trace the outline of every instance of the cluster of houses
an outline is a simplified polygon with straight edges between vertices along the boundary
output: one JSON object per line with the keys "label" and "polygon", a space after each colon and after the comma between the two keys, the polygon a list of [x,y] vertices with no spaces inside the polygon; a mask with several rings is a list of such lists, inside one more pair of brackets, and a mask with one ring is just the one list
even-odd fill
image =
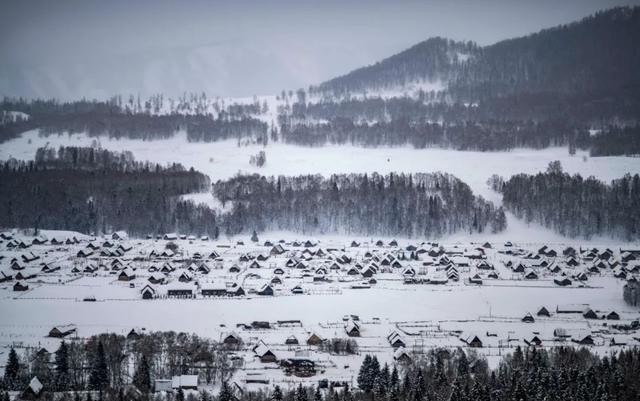
{"label": "cluster of houses", "polygon": [[[0,236],[7,246],[21,251],[10,260],[8,268],[0,268],[0,283],[15,280],[14,291],[28,291],[31,280],[43,274],[61,273],[61,267],[71,267],[70,273],[80,275],[98,275],[107,273],[137,289],[141,299],[161,298],[232,297],[249,295],[270,296],[281,294],[304,294],[316,284],[346,282],[351,289],[365,289],[377,284],[379,280],[398,280],[407,285],[424,284],[439,285],[463,281],[469,285],[481,285],[487,280],[500,280],[504,272],[492,263],[496,255],[504,257],[503,265],[511,275],[503,278],[519,277],[525,280],[552,279],[557,286],[570,286],[587,281],[590,275],[608,272],[618,278],[635,281],[640,268],[640,250],[620,249],[617,253],[610,249],[576,249],[570,246],[560,250],[544,246],[533,252],[518,248],[508,241],[498,249],[492,243],[445,246],[432,242],[399,246],[397,241],[368,243],[353,241],[347,245],[323,247],[316,241],[281,241],[246,245],[241,240],[235,244],[210,246],[195,243],[197,251],[188,252],[180,240],[188,241],[191,246],[198,237],[166,233],[158,239],[167,241],[166,247],[141,251],[124,232],[116,232],[106,238],[87,241],[72,237],[64,239],[36,237],[29,241],[15,239],[11,233],[4,233]],[[63,245],[73,252],[66,261],[40,261],[42,253],[30,247],[40,245]]]}
{"label": "cluster of houses", "polygon": [[583,283],[589,280],[590,275],[610,274],[617,278],[637,281],[636,274],[640,272],[640,249],[620,249],[616,258],[616,252],[608,248],[603,249],[593,248],[576,248],[569,246],[557,251],[547,246],[543,246],[535,252],[530,252],[512,247],[506,247],[498,252],[512,257],[503,263],[506,267],[526,280],[535,280],[544,275],[552,275],[554,284],[558,286],[570,286],[576,283]]}
{"label": "cluster of houses", "polygon": [[[639,320],[634,320],[628,324],[620,324],[621,317],[619,313],[613,310],[597,310],[586,304],[563,304],[551,309],[541,305],[534,314],[528,312],[519,320],[523,323],[534,323],[539,319],[543,320],[547,326],[552,322],[559,326],[554,328],[553,333],[547,333],[546,337],[542,335],[539,329],[526,330],[527,334],[524,338],[508,337],[507,344],[511,341],[518,343],[522,342],[528,346],[540,347],[546,345],[563,344],[570,342],[579,345],[595,345],[595,334],[602,338],[607,337],[610,345],[626,345],[627,341],[617,341],[615,333],[622,335],[632,333],[640,328]],[[464,332],[460,337],[460,341],[470,347],[477,348],[482,348],[486,346],[485,341],[492,337],[496,337],[497,333],[489,331],[483,334]],[[580,329],[563,327],[562,326],[580,324],[582,319],[588,325],[580,325]],[[584,327],[591,327],[590,331]]]}
{"label": "cluster of houses", "polygon": [[[309,377],[316,374],[316,362],[308,357],[300,357],[290,356],[279,358],[276,352],[264,341],[260,339],[254,345],[249,348],[251,353],[260,363],[275,363],[279,365],[288,376]],[[283,344],[292,347],[296,347],[304,345],[308,347],[316,347],[321,344],[325,340],[315,333],[308,333],[305,342],[301,343],[297,337],[293,335],[289,336],[284,340]],[[244,342],[237,332],[232,332],[223,336],[222,343],[231,349],[238,350]],[[269,322],[254,322],[252,326],[256,326],[260,328],[269,327]]]}

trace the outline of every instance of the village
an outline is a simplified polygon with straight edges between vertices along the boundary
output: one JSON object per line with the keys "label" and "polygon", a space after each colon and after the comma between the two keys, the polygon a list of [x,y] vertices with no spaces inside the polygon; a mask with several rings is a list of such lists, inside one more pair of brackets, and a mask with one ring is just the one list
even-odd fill
{"label": "village", "polygon": [[[61,341],[80,341],[93,334],[111,332],[131,337],[158,330],[195,332],[219,342],[230,352],[234,373],[231,381],[239,390],[321,383],[353,383],[364,354],[375,354],[381,362],[401,366],[432,349],[464,349],[486,358],[491,366],[518,347],[548,348],[569,345],[588,347],[600,355],[640,344],[640,313],[623,302],[623,291],[640,291],[637,280],[640,269],[640,248],[582,246],[574,244],[462,243],[446,244],[414,240],[351,239],[244,239],[222,240],[170,233],[135,240],[122,231],[98,238],[76,233],[49,231],[34,237],[11,231],[0,234],[0,293],[3,321],[0,325],[0,366],[6,362],[8,348],[42,347],[54,353]],[[206,384],[197,374],[157,379],[155,391],[195,390]],[[35,309],[43,312],[36,322],[24,318]]]}

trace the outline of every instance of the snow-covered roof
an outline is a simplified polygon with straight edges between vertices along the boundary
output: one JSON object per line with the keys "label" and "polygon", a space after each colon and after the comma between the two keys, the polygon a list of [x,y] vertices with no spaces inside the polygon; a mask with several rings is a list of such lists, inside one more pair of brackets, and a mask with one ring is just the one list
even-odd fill
{"label": "snow-covered roof", "polygon": [[39,394],[43,388],[43,386],[39,379],[35,375],[31,380],[28,387],[32,390],[35,395]]}
{"label": "snow-covered roof", "polygon": [[402,347],[398,347],[394,352],[394,359],[398,360],[399,359],[404,355],[409,356],[405,348],[401,346]]}
{"label": "snow-covered roof", "polygon": [[354,321],[351,319],[346,323],[345,328],[346,332],[350,332],[355,329],[359,331],[360,329],[359,325]]}
{"label": "snow-covered roof", "polygon": [[74,324],[65,324],[67,325],[63,325],[53,326],[55,327],[51,330],[56,330],[62,333],[71,331],[76,330],[76,325]]}
{"label": "snow-covered roof", "polygon": [[220,281],[216,281],[214,282],[208,282],[200,283],[200,286],[202,290],[226,290],[227,286],[224,282]]}
{"label": "snow-covered roof", "polygon": [[190,282],[187,283],[178,281],[172,281],[166,285],[166,289],[169,290],[189,290],[194,291],[195,289],[195,284]]}
{"label": "snow-covered roof", "polygon": [[266,344],[261,340],[260,340],[258,344],[253,348],[254,353],[260,357],[261,357],[270,352],[270,350]]}
{"label": "snow-covered roof", "polygon": [[198,375],[181,375],[179,376],[173,376],[172,381],[172,388],[176,389],[186,387],[197,387],[198,383]]}

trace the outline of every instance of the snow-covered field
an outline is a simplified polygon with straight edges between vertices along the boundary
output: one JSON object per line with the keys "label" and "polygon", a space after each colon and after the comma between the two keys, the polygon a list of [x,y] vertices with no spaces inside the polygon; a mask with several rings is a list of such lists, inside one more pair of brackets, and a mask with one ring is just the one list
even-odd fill
{"label": "snow-covered field", "polygon": [[[353,238],[325,237],[306,245],[307,238],[270,236],[255,244],[247,238],[216,241],[175,239],[178,249],[174,256],[153,256],[152,250],[163,251],[169,240],[109,240],[99,237],[90,242],[98,248],[87,258],[77,256],[78,251],[89,249],[89,238],[79,235],[80,243],[67,245],[36,244],[23,249],[6,247],[7,239],[1,245],[0,271],[8,275],[38,275],[20,282],[29,286],[27,291],[15,291],[15,279],[0,284],[0,366],[6,357],[6,346],[46,346],[55,350],[60,340],[47,337],[49,330],[56,325],[75,324],[78,339],[106,331],[126,335],[131,329],[151,331],[168,330],[191,332],[218,340],[235,330],[247,346],[241,350],[244,365],[235,378],[241,383],[246,372],[265,372],[266,367],[276,368],[256,360],[251,347],[261,340],[281,359],[303,353],[325,369],[324,377],[347,380],[356,374],[363,353],[376,353],[381,361],[393,361],[394,350],[386,338],[391,331],[398,331],[412,357],[434,347],[467,347],[463,340],[476,335],[484,344],[478,350],[494,367],[502,355],[538,336],[544,346],[554,347],[588,334],[594,340],[593,351],[605,354],[625,345],[611,346],[611,342],[635,345],[638,332],[617,330],[611,325],[638,320],[640,314],[621,300],[624,280],[613,276],[623,271],[635,276],[634,263],[623,265],[620,247],[612,247],[611,256],[601,256],[606,247],[600,245],[598,256],[585,250],[576,255],[577,266],[570,266],[562,253],[568,245],[580,250],[579,244],[550,245],[560,256],[540,255],[541,244],[519,243],[509,246],[495,241],[490,248],[475,242],[439,243],[442,249],[414,240],[399,240],[397,245],[359,237],[357,248],[351,245]],[[326,339],[346,337],[344,316],[358,315],[361,335],[355,338],[362,354],[351,358],[326,354],[304,342],[312,332]],[[247,293],[242,296],[204,297],[201,291],[216,283],[223,288],[237,282]],[[589,306],[597,315],[596,319],[585,319],[581,313],[557,314],[556,308],[575,303],[581,311]],[[268,369],[269,382],[286,386],[296,381],[277,369]],[[194,298],[172,298],[167,290],[179,286],[194,288]],[[378,268],[370,288],[352,288],[371,279],[364,273],[373,262]],[[421,280],[448,277],[444,284],[406,284],[408,276]],[[522,263],[538,277],[526,279],[525,274],[507,266],[510,261],[515,265]],[[14,269],[11,261],[32,253],[39,258]],[[238,328],[238,323],[250,326],[253,321],[269,321],[272,329]],[[43,233],[49,239],[65,240],[75,233],[48,231]],[[120,244],[129,249],[119,257],[98,255],[115,250]],[[149,284],[157,293],[153,299],[142,299],[141,291]],[[136,274],[131,282],[117,279],[125,267]],[[15,232],[13,240],[29,244],[34,238]],[[553,332],[560,327],[572,337],[561,342]],[[271,283],[274,296],[256,293],[266,283]],[[562,288],[552,280],[567,277],[574,283]],[[151,275],[163,277],[169,284],[150,284]],[[614,310],[620,317],[619,321],[606,320],[601,317]],[[284,340],[294,334],[302,345],[285,345]],[[284,248],[280,254],[263,241],[268,239]],[[536,316],[541,305],[551,311],[551,317]],[[170,263],[175,270],[164,273],[152,271]],[[42,272],[42,263],[61,268],[50,273]],[[180,283],[179,276],[188,271],[193,281]],[[536,318],[533,324],[521,320],[529,312]],[[96,272],[84,273],[84,266],[98,265]],[[476,274],[483,280],[481,285],[468,282]],[[488,262],[494,269],[480,269],[479,262]],[[293,294],[293,287],[301,286],[303,294]],[[415,245],[417,258],[407,259]],[[605,265],[596,272],[591,268],[601,262]],[[574,278],[586,271],[586,281]],[[301,267],[289,264],[291,260],[305,264]],[[82,301],[91,295],[95,302]],[[115,259],[123,262],[113,269]],[[271,282],[278,275],[282,283]],[[337,263],[346,255],[350,260]],[[280,323],[293,320],[300,324]],[[251,267],[258,259],[260,267]],[[199,271],[206,264],[208,272]]]}

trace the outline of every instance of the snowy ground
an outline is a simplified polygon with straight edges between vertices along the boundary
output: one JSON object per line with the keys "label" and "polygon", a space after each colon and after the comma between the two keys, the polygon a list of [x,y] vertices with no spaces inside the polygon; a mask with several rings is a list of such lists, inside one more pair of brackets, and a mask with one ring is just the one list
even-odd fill
{"label": "snowy ground", "polygon": [[[533,265],[542,260],[560,266],[568,278],[583,272],[595,263],[586,254],[578,255],[579,267],[568,267],[564,256],[527,259],[524,254],[535,253],[543,244],[517,243],[512,248],[497,242],[484,250],[484,259],[467,259],[453,254],[478,255],[478,243],[441,243],[459,273],[459,282],[451,279],[444,285],[404,284],[405,268],[412,267],[419,278],[440,277],[445,273],[442,266],[428,264],[440,260],[425,253],[416,260],[401,260],[401,255],[409,244],[431,251],[431,245],[400,239],[398,246],[391,246],[386,238],[380,247],[373,240],[360,238],[360,247],[351,247],[352,238],[326,237],[312,240],[314,247],[295,246],[294,239],[304,242],[307,238],[283,236],[262,236],[261,240],[283,241],[284,254],[268,255],[272,247],[241,238],[246,245],[237,244],[237,240],[210,241],[178,239],[179,252],[173,257],[151,257],[151,250],[163,251],[168,241],[132,239],[99,249],[89,259],[75,256],[90,243],[85,236],[78,245],[34,245],[26,249],[6,249],[6,241],[0,245],[0,271],[15,275],[20,272],[38,275],[23,282],[30,286],[25,292],[12,291],[15,280],[0,284],[0,366],[5,359],[7,346],[45,346],[55,349],[59,341],[45,336],[54,325],[72,323],[77,326],[79,339],[102,332],[126,334],[132,329],[186,331],[219,340],[231,331],[236,331],[246,344],[240,352],[244,364],[234,379],[242,384],[249,372],[265,375],[272,384],[290,385],[302,379],[289,378],[274,364],[263,364],[255,359],[250,348],[262,339],[279,359],[302,355],[315,361],[324,371],[322,377],[349,381],[354,376],[364,353],[374,353],[383,361],[392,362],[394,350],[385,338],[392,331],[399,331],[409,353],[415,357],[433,347],[467,347],[462,340],[470,334],[477,335],[485,345],[478,350],[494,367],[502,355],[538,336],[546,348],[563,344],[553,334],[558,327],[576,335],[586,333],[593,337],[595,352],[608,353],[625,345],[611,345],[612,340],[630,345],[637,344],[638,333],[618,331],[610,326],[615,323],[627,323],[640,317],[638,311],[625,305],[622,299],[623,281],[612,275],[621,268],[606,268],[597,273],[590,272],[586,282],[575,281],[568,287],[559,287],[552,282],[563,274]],[[346,337],[344,315],[359,315],[362,335],[356,338],[362,354],[351,358],[326,354],[304,343],[311,332],[326,339]],[[208,274],[192,272],[196,296],[192,300],[166,297],[166,289],[178,284],[178,274],[193,264],[206,264],[211,270]],[[166,274],[169,285],[152,285],[158,292],[158,299],[142,300],[140,290],[149,283],[150,266],[161,267],[167,261],[177,269]],[[131,248],[118,260],[135,271],[136,279],[125,282],[117,280],[120,271],[108,268],[116,257],[98,257],[101,250],[114,249],[119,243]],[[246,296],[205,298],[198,291],[211,283],[239,283],[247,292]],[[565,304],[580,304],[580,309],[590,307],[600,316],[615,310],[622,320],[585,319],[580,313],[564,315],[555,313],[557,307]],[[377,257],[380,268],[370,289],[353,289],[353,285],[367,279],[361,275],[349,275],[348,270],[357,265],[368,266]],[[328,266],[343,254],[353,259],[336,270],[327,268],[326,281],[314,282],[317,267]],[[252,292],[277,275],[276,268],[282,268],[282,284],[273,284],[275,296],[262,296]],[[509,261],[529,265],[538,275],[537,279],[527,280],[504,264]],[[10,260],[32,252],[41,259],[26,263],[23,271],[10,268]],[[257,330],[236,327],[240,323],[250,324],[254,321],[270,321],[274,328]],[[265,256],[260,268],[250,268],[252,262],[239,260],[242,255]],[[488,278],[489,271],[475,268],[480,260],[493,264],[498,278]],[[74,267],[82,268],[90,264],[102,266],[94,273],[72,273]],[[400,261],[401,266],[385,268],[381,260],[390,256]],[[305,260],[306,268],[286,267],[289,258]],[[66,239],[74,233],[44,232],[48,238]],[[620,247],[612,247],[613,255],[606,263],[620,262]],[[293,334],[299,339],[301,346],[284,345],[284,340]],[[543,304],[552,312],[551,317],[537,317],[536,313]],[[471,285],[467,279],[477,273],[483,278],[483,285]],[[61,269],[51,273],[42,273],[40,267],[43,262]],[[535,316],[535,323],[522,323],[521,318],[528,312]],[[17,233],[14,239],[29,242],[34,238]],[[290,289],[298,284],[305,294],[293,295]],[[283,320],[300,320],[300,325],[278,324]],[[550,246],[560,253],[568,244]],[[96,238],[92,243],[103,246],[105,238]],[[207,257],[213,250],[220,255],[214,259]],[[88,295],[95,297],[95,302],[83,302]],[[511,248],[518,256],[503,253]],[[325,255],[311,255],[321,248]],[[241,271],[230,272],[235,264]],[[203,259],[194,259],[196,253],[203,255]],[[319,376],[305,380],[315,383]]]}

